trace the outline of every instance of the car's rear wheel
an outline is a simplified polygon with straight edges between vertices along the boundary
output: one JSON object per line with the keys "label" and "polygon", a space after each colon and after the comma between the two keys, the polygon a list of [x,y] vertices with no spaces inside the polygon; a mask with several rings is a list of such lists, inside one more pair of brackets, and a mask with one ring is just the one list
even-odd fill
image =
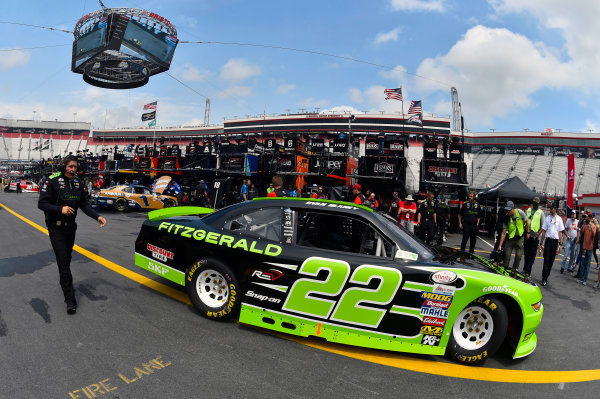
{"label": "car's rear wheel", "polygon": [[458,316],[453,325],[448,345],[447,354],[452,358],[462,363],[474,364],[479,363],[495,353],[502,343],[506,335],[508,320],[507,312],[503,303],[496,298],[483,296],[477,299],[469,304]]}
{"label": "car's rear wheel", "polygon": [[167,199],[164,204],[164,207],[167,208],[176,206],[176,202],[175,201],[171,199]]}
{"label": "car's rear wheel", "polygon": [[239,290],[239,284],[235,275],[229,267],[223,263],[213,258],[204,258],[193,265],[187,270],[186,277],[186,289],[193,304],[198,311],[205,316],[212,319],[226,319],[232,316],[238,310],[240,305]]}
{"label": "car's rear wheel", "polygon": [[117,211],[122,212],[127,209],[127,201],[123,198],[118,198],[117,200],[116,198],[115,204],[114,206]]}

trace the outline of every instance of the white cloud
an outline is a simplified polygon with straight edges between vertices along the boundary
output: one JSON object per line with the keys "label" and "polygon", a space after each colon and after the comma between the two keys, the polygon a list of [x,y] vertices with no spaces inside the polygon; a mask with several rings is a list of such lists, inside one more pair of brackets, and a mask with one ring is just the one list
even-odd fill
{"label": "white cloud", "polygon": [[297,85],[293,84],[282,84],[277,87],[276,92],[280,94],[285,94],[295,89]]}
{"label": "white cloud", "polygon": [[174,73],[178,76],[184,81],[205,82],[212,78],[213,74],[212,72],[202,69],[196,67],[189,63],[187,63],[180,67],[174,68]]}
{"label": "white cloud", "polygon": [[385,43],[389,41],[398,41],[398,35],[401,29],[400,28],[396,28],[388,32],[378,34],[375,39],[375,44],[380,44]]}
{"label": "white cloud", "polygon": [[[31,57],[30,53],[22,50],[12,50],[8,51],[0,51],[0,70],[10,69],[19,67],[24,65],[28,63]],[[0,50],[5,50],[4,48]]]}
{"label": "white cloud", "polygon": [[362,103],[364,100],[363,96],[360,90],[355,88],[351,88],[349,89],[350,95],[350,99],[355,103]]}
{"label": "white cloud", "polygon": [[399,65],[394,68],[395,69],[381,71],[380,74],[381,76],[394,81],[397,86],[401,86],[405,78],[406,68],[400,65]]}
{"label": "white cloud", "polygon": [[262,72],[261,68],[255,65],[250,64],[249,62],[243,59],[231,59],[224,65],[221,71],[221,78],[227,81],[235,82],[239,82],[253,76],[259,76]]}
{"label": "white cloud", "polygon": [[423,93],[449,89],[438,82],[446,82],[456,87],[462,104],[463,114],[475,125],[483,123],[490,124],[495,117],[502,117],[532,105],[531,94],[543,88],[554,88],[573,84],[572,69],[566,64],[562,64],[542,43],[534,43],[524,36],[512,32],[506,29],[493,29],[479,25],[470,29],[446,54],[423,60],[416,73],[432,79],[415,79],[417,91]]}
{"label": "white cloud", "polygon": [[237,86],[233,86],[223,90],[217,93],[216,96],[219,98],[237,98],[248,97],[252,92],[252,87]]}
{"label": "white cloud", "polygon": [[326,114],[326,113],[343,114],[361,114],[362,112],[351,106],[343,105],[339,105],[341,106],[336,106],[328,109],[322,110],[321,113]]}
{"label": "white cloud", "polygon": [[322,108],[329,105],[331,101],[325,100],[323,100],[315,101],[314,98],[307,98],[302,100],[297,103],[298,106],[307,107],[317,107]]}
{"label": "white cloud", "polygon": [[445,8],[444,5],[444,0],[431,0],[427,1],[423,0],[391,0],[391,4],[392,8],[396,11],[432,11],[443,12]]}

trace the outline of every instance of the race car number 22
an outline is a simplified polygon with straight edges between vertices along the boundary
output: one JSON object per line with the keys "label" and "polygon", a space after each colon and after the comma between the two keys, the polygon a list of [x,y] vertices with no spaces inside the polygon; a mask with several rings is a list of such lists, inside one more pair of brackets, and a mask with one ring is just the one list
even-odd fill
{"label": "race car number 22", "polygon": [[[348,263],[343,261],[325,258],[311,257],[304,261],[298,272],[302,275],[316,277],[322,269],[328,272],[327,278],[323,280],[317,280],[309,278],[299,278],[292,286],[281,309],[312,316],[368,327],[377,328],[387,310],[368,306],[369,305],[385,305],[390,303],[398,291],[402,278],[401,272],[396,269],[370,265],[359,265],[350,276],[350,267]],[[366,288],[374,278],[378,281],[378,285],[373,289]],[[348,281],[359,286],[353,286],[343,290]],[[340,298],[337,302],[333,299],[341,294]]]}

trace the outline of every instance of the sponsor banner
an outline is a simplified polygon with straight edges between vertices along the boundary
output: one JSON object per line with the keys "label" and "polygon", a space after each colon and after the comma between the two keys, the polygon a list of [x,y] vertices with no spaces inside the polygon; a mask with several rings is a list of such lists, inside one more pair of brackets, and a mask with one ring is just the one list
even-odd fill
{"label": "sponsor banner", "polygon": [[422,306],[420,311],[420,315],[423,316],[429,316],[437,318],[446,319],[447,319],[449,314],[449,310],[434,307]]}
{"label": "sponsor banner", "polygon": [[423,169],[423,176],[426,181],[434,181],[442,183],[461,183],[466,172],[465,164],[454,161],[446,161],[424,160],[422,161]]}
{"label": "sponsor banner", "polygon": [[441,284],[434,284],[433,289],[433,293],[449,296],[453,296],[455,292],[455,287]]}
{"label": "sponsor banner", "polygon": [[439,301],[430,300],[426,300],[423,304],[423,306],[429,307],[433,307],[443,309],[448,309],[452,303]]}
{"label": "sponsor banner", "polygon": [[424,318],[423,316],[423,324],[442,327],[446,325],[446,319],[434,317],[425,316]]}
{"label": "sponsor banner", "polygon": [[185,286],[185,274],[182,272],[148,257],[135,253],[135,264],[140,267],[165,278],[180,285]]}
{"label": "sponsor banner", "polygon": [[321,153],[324,151],[325,143],[324,144],[324,139],[312,139],[311,142],[311,151],[315,153]]}
{"label": "sponsor banner", "polygon": [[365,155],[379,155],[379,144],[378,140],[370,139],[365,141]]}
{"label": "sponsor banner", "polygon": [[345,153],[348,149],[348,144],[347,140],[343,139],[335,139],[335,140],[329,142],[331,148],[333,149],[333,152]]}
{"label": "sponsor banner", "polygon": [[421,291],[421,299],[426,299],[440,301],[448,302],[452,302],[453,298],[453,296],[449,295],[445,295],[431,292],[423,291]]}
{"label": "sponsor banner", "polygon": [[492,286],[484,287],[483,290],[484,293],[488,292],[492,292],[507,293],[516,297],[518,297],[518,292],[516,292],[512,289],[506,285],[502,285],[504,286]]}
{"label": "sponsor banner", "polygon": [[432,335],[423,335],[422,337],[421,344],[423,345],[434,346],[438,346],[441,339],[440,337]]}
{"label": "sponsor banner", "polygon": [[431,281],[435,283],[444,284],[449,284],[455,281],[458,277],[456,273],[452,271],[444,270],[436,272],[435,273],[431,275]]}
{"label": "sponsor banner", "polygon": [[420,332],[422,334],[426,334],[430,335],[441,336],[443,333],[443,327],[439,327],[433,326],[425,325],[421,327]]}
{"label": "sponsor banner", "polygon": [[163,249],[152,244],[148,243],[147,246],[148,252],[149,250],[152,254],[152,258],[153,257],[162,261],[166,263],[167,259],[173,260],[174,255],[173,252]]}

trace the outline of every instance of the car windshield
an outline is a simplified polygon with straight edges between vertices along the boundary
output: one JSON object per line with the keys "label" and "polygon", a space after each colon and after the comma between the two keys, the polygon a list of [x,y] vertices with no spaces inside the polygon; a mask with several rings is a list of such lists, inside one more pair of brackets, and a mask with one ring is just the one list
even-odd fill
{"label": "car windshield", "polygon": [[375,212],[372,214],[386,225],[394,233],[397,238],[405,243],[413,249],[413,251],[417,252],[420,258],[424,260],[435,258],[434,250],[428,246],[401,226],[397,220],[386,214]]}

